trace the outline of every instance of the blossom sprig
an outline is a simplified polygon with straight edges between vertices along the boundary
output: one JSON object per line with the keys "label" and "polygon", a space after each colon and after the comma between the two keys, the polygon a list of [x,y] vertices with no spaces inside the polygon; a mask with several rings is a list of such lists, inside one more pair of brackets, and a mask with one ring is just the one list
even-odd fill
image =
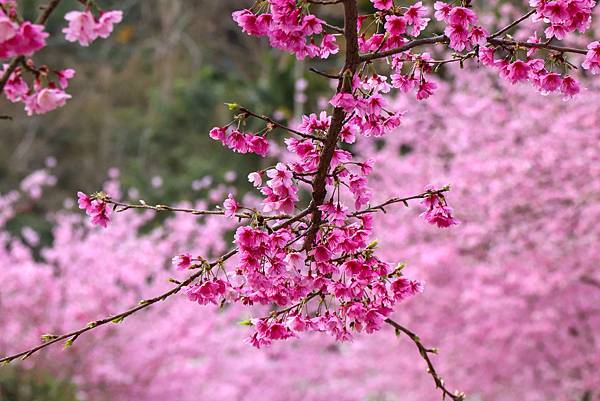
{"label": "blossom sprig", "polygon": [[[281,221],[295,217],[288,214],[265,215],[254,209],[250,208],[240,207],[232,197],[227,199],[231,202],[235,202],[235,206],[231,205],[226,205],[220,208],[213,210],[200,209],[160,204],[151,205],[140,199],[138,204],[128,203],[116,200],[109,195],[103,192],[98,192],[88,195],[80,191],[77,193],[79,208],[85,211],[91,217],[94,224],[106,227],[109,221],[110,221],[109,214],[111,210],[118,214],[130,210],[150,210],[156,212],[165,212],[184,213],[199,216],[214,216],[237,217],[240,221],[243,219],[250,219],[258,222],[258,224],[263,224],[268,221]],[[100,210],[107,216],[100,219],[107,224],[99,224],[93,219],[96,209]]]}
{"label": "blossom sprig", "polygon": [[[8,1],[0,3],[0,61],[12,57],[12,61],[8,64],[0,64],[0,90],[11,103],[24,103],[26,113],[30,116],[37,114],[43,114],[64,106],[71,97],[66,91],[69,81],[75,74],[75,70],[69,68],[62,70],[54,70],[44,65],[36,69],[31,57],[45,46],[49,33],[45,31],[45,25],[48,19],[58,6],[61,0],[50,0],[35,23],[21,20],[17,12],[15,2]],[[98,9],[99,14],[97,18],[88,9],[82,12],[72,11],[66,14],[65,18],[69,23],[67,27],[63,29],[67,41],[77,41],[83,46],[87,46],[98,37],[106,38],[112,33],[114,25],[122,21],[122,12],[118,10],[106,12]],[[34,78],[30,84],[25,78],[25,74],[31,74]]]}

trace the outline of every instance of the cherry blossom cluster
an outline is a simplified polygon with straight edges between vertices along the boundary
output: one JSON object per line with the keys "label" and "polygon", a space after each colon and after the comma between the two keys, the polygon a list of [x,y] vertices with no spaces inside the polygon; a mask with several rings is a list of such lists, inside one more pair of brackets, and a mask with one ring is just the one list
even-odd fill
{"label": "cherry blossom cluster", "polygon": [[106,202],[102,199],[102,195],[91,197],[87,195],[80,191],[77,193],[78,199],[78,205],[80,209],[85,210],[86,214],[90,216],[92,224],[101,226],[106,228],[110,220],[109,213],[109,209]]}
{"label": "cherry blossom cluster", "polygon": [[450,41],[449,46],[456,51],[462,51],[466,48],[471,48],[476,45],[485,45],[488,32],[477,24],[478,17],[473,10],[465,7],[453,6],[445,2],[437,1],[434,5],[435,11],[435,18],[439,21],[443,21],[446,25],[444,32]]}
{"label": "cherry blossom cluster", "polygon": [[559,40],[564,39],[567,34],[576,31],[583,33],[590,28],[592,17],[592,10],[596,4],[596,0],[530,0],[530,6],[535,8],[536,12],[534,16],[534,21],[542,21],[549,25],[545,30],[545,35],[547,39],[555,38]]}
{"label": "cherry blossom cluster", "polygon": [[585,60],[582,64],[582,68],[589,70],[592,74],[597,75],[595,74],[600,74],[600,41],[594,41],[588,45],[588,51],[586,54]]}
{"label": "cherry blossom cluster", "polygon": [[16,56],[31,56],[46,45],[46,38],[50,35],[44,31],[44,26],[39,24],[35,24],[29,21],[22,21],[21,23],[17,17],[16,2],[12,1],[2,1],[0,4],[0,59],[3,59]]}
{"label": "cherry blossom cluster", "polygon": [[[49,9],[42,16],[39,24],[21,20],[18,14],[15,1],[1,1],[0,6],[0,60],[13,57],[11,64],[4,64],[0,70],[1,84],[0,89],[11,103],[23,103],[27,115],[43,114],[65,105],[72,96],[65,91],[68,87],[68,81],[75,76],[75,70],[69,68],[62,70],[54,70],[45,65],[37,66],[30,57],[46,46],[46,40],[49,35],[45,30],[44,24],[54,8]],[[64,16],[69,25],[62,30],[67,41],[77,41],[83,46],[87,46],[98,37],[107,38],[113,30],[113,25],[122,21],[122,11],[110,11],[104,12],[98,8],[99,16],[95,17],[89,9],[83,12],[71,11]],[[33,76],[30,84],[26,79],[26,75]]]}
{"label": "cherry blossom cluster", "polygon": [[380,137],[401,125],[402,112],[393,112],[386,108],[387,101],[384,95],[390,92],[391,87],[387,76],[373,74],[375,75],[367,75],[362,78],[357,75],[353,76],[352,83],[353,92],[338,93],[331,99],[330,103],[335,107],[339,107],[347,113],[352,116],[342,129],[340,134],[341,138],[344,142],[351,143],[355,140],[356,133],[360,133],[365,136]]}
{"label": "cherry blossom cluster", "polygon": [[[420,1],[407,8],[402,12],[392,7],[392,1],[387,2],[375,2],[375,6],[383,11],[375,14],[375,20],[378,25],[381,25],[385,20],[384,27],[385,32],[379,34],[378,32],[369,34],[369,22],[366,15],[358,19],[358,30],[362,31],[359,41],[359,48],[362,53],[374,52],[378,50],[385,50],[400,46],[409,41],[403,35],[415,37],[419,36],[427,26],[430,20],[427,16],[428,12],[427,8]],[[384,17],[384,21],[380,19]]]}
{"label": "cherry blossom cluster", "polygon": [[[254,9],[244,9],[233,13],[233,19],[242,29],[245,33],[255,36],[267,36],[272,47],[295,54],[298,59],[303,59],[307,57],[315,57],[326,58],[339,51],[335,36],[325,32],[325,22],[314,15],[305,13],[300,3],[295,0],[270,0],[256,2]],[[320,43],[316,43],[320,36]]]}
{"label": "cherry blossom cluster", "polygon": [[538,90],[543,94],[547,94],[558,91],[567,99],[577,95],[580,91],[580,85],[577,80],[571,76],[567,75],[562,76],[560,73],[547,70],[546,65],[544,60],[539,58],[528,58],[525,60],[518,59],[510,62],[510,57],[495,59],[495,49],[486,47],[480,48],[480,59],[482,64],[490,66],[499,70],[500,76],[514,84],[520,82],[529,82]]}
{"label": "cherry blossom cluster", "polygon": [[[369,60],[376,60],[378,52],[391,58],[392,74],[392,85],[406,93],[416,88],[417,100],[427,99],[435,90],[438,84],[427,79],[427,75],[440,65],[453,62],[463,62],[469,59],[478,59],[482,65],[496,69],[501,77],[515,83],[528,81],[543,94],[559,92],[566,98],[571,98],[580,92],[580,84],[568,72],[576,66],[566,58],[566,53],[586,54],[585,50],[552,45],[548,42],[542,42],[535,31],[526,42],[518,42],[511,37],[501,38],[502,34],[531,17],[532,22],[541,22],[549,26],[545,30],[546,38],[562,40],[566,33],[574,31],[585,32],[590,26],[592,9],[596,1],[542,1],[531,1],[532,10],[514,23],[492,35],[479,24],[479,19],[469,2],[453,3],[438,1],[434,4],[434,17],[445,25],[444,34],[431,39],[432,43],[448,43],[448,47],[455,51],[450,59],[436,61],[429,52],[412,53],[413,45],[405,36],[417,36],[429,21],[427,8],[419,2],[409,7],[396,7],[392,1],[373,1],[375,8],[380,10],[371,16],[378,30],[374,33],[366,28],[361,36],[361,52],[366,53]],[[596,41],[588,46],[587,56],[581,65],[585,69],[597,71]],[[421,19],[417,29],[409,30],[408,27],[418,13]],[[365,24],[369,16],[365,16],[359,22],[359,31],[364,24],[371,28],[373,23]]]}
{"label": "cherry blossom cluster", "polygon": [[[371,216],[367,215],[354,225],[332,229],[326,240],[307,255],[291,246],[294,234],[291,229],[285,228],[269,233],[259,228],[244,226],[237,229],[234,241],[240,252],[239,261],[234,271],[221,278],[214,277],[210,271],[197,283],[183,289],[190,300],[203,305],[238,301],[246,305],[259,304],[274,304],[284,308],[261,319],[252,319],[249,323],[255,326],[255,331],[247,341],[257,347],[268,345],[271,341],[288,338],[309,331],[327,332],[340,341],[352,339],[352,332],[371,332],[379,330],[396,303],[422,291],[421,282],[405,279],[400,272],[402,266],[395,268],[372,255],[373,243],[369,246],[366,242]],[[178,268],[203,268],[201,261],[196,265],[189,254],[183,254],[173,259]],[[353,255],[347,257],[334,255]]]}
{"label": "cherry blossom cluster", "polygon": [[100,17],[95,17],[89,9],[83,12],[77,11],[72,11],[66,14],[64,19],[68,21],[68,26],[63,30],[66,40],[72,42],[79,42],[80,45],[86,47],[88,46],[99,37],[105,39],[109,37],[113,30],[113,25],[122,22],[122,11],[116,11],[100,12]]}
{"label": "cherry blossom cluster", "polygon": [[228,129],[228,127],[216,127],[211,130],[209,134],[212,139],[220,141],[222,144],[235,152],[244,154],[247,153],[254,153],[263,156],[267,156],[269,149],[269,142],[264,136],[241,132],[239,129]]}
{"label": "cherry blossom cluster", "polygon": [[[444,228],[459,224],[459,221],[452,216],[452,209],[447,204],[443,194],[435,193],[431,193],[430,195],[426,196],[422,202],[426,206],[426,210],[421,214],[429,223],[437,225],[439,227]],[[434,187],[428,186],[426,189],[433,191]]]}

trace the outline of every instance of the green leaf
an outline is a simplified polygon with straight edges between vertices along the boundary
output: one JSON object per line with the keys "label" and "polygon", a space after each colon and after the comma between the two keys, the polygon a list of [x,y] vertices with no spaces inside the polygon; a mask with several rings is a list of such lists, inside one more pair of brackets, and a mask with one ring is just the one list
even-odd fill
{"label": "green leaf", "polygon": [[122,322],[123,322],[124,318],[124,316],[120,316],[118,317],[117,317],[111,320],[112,323],[118,324]]}
{"label": "green leaf", "polygon": [[41,337],[42,342],[46,343],[54,340],[59,337],[57,335],[49,334],[43,334]]}

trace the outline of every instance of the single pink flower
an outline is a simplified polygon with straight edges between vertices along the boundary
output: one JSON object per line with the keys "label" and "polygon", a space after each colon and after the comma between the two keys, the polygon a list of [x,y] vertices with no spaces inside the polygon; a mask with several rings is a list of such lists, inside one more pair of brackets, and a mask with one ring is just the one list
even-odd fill
{"label": "single pink flower", "polygon": [[97,36],[101,38],[105,39],[109,37],[113,30],[113,26],[121,22],[123,17],[123,12],[119,10],[112,10],[114,11],[103,12],[94,27],[94,31]]}
{"label": "single pink flower", "polygon": [[89,46],[98,36],[96,29],[96,22],[93,15],[90,11],[78,12],[80,11],[71,11],[66,14],[65,18],[69,23],[67,27],[62,30],[67,41],[74,42],[78,41],[81,46]]}
{"label": "single pink flower", "polygon": [[224,213],[226,217],[234,217],[239,207],[238,203],[237,202],[231,193],[227,196],[229,197],[224,201],[223,205]]}
{"label": "single pink flower", "polygon": [[172,264],[175,266],[177,270],[185,270],[191,267],[192,263],[192,257],[190,253],[186,253],[172,257]]}

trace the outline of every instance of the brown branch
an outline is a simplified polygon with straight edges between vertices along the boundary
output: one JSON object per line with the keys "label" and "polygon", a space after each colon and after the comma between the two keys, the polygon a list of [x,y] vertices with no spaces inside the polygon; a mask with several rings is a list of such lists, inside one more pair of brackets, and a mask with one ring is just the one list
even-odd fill
{"label": "brown branch", "polygon": [[[416,39],[406,44],[396,48],[381,52],[368,53],[361,56],[361,61],[371,61],[407,51],[415,47],[439,43],[447,43],[448,39],[444,34],[430,38]],[[532,43],[503,39],[497,39],[493,37],[487,37],[487,43],[494,45],[498,45],[529,48],[539,48],[556,51],[563,53],[570,53],[587,54],[587,50],[578,48],[557,46],[546,43]]]}
{"label": "brown branch", "polygon": [[372,213],[380,211],[386,213],[385,208],[386,206],[398,203],[402,203],[406,206],[408,206],[408,201],[413,200],[419,199],[423,199],[428,196],[435,195],[441,195],[445,192],[450,190],[449,185],[442,188],[443,189],[432,191],[427,191],[420,194],[408,197],[402,198],[396,197],[388,200],[380,204],[373,206],[367,208],[348,215],[348,217],[357,217],[364,214]]}
{"label": "brown branch", "polygon": [[[317,208],[323,204],[326,194],[326,180],[333,155],[337,145],[339,133],[341,132],[346,114],[342,108],[336,107],[333,112],[331,123],[325,140],[325,144],[321,152],[317,172],[312,182],[312,199],[311,204],[313,208],[310,227],[305,238],[304,249],[307,250],[311,248],[318,232],[321,219],[321,211]],[[348,93],[352,91],[352,78],[361,62],[359,52],[357,27],[358,13],[358,9],[356,0],[344,0],[344,33],[346,44],[345,64],[338,85],[336,93]]]}
{"label": "brown branch", "polygon": [[[2,92],[10,76],[14,71],[17,67],[17,66],[25,61],[25,56],[18,56],[13,59],[4,73],[0,79],[0,92]],[[48,5],[44,7],[44,11],[40,15],[35,23],[42,25],[46,23],[51,14],[57,7],[61,0],[51,0]]]}
{"label": "brown branch", "polygon": [[[111,323],[119,323],[128,316],[147,308],[179,292],[185,286],[189,285],[197,278],[203,274],[203,269],[190,276],[184,281],[180,283],[172,289],[153,298],[143,300],[136,306],[121,313],[88,323],[85,327],[65,334],[57,335],[48,334],[43,336],[45,342],[31,349],[0,359],[0,365],[5,365],[18,358],[25,359],[37,352],[58,342],[66,340],[66,347],[70,346],[79,336],[98,327]],[[238,252],[235,248],[211,263],[209,265],[210,269],[230,258]]]}
{"label": "brown branch", "polygon": [[429,38],[417,39],[396,48],[381,52],[374,52],[365,54],[360,56],[360,61],[369,61],[390,56],[396,54],[409,50],[415,47],[432,44],[440,43],[444,43],[448,42],[448,38],[444,35],[439,35]]}
{"label": "brown branch", "polygon": [[[109,316],[103,319],[94,321],[82,328],[65,334],[57,335],[43,335],[44,343],[19,353],[0,359],[0,365],[4,365],[9,363],[18,358],[25,359],[37,352],[51,345],[67,339],[67,346],[71,345],[79,336],[98,327],[105,325],[111,322],[118,323],[127,317],[147,308],[176,294],[185,286],[191,284],[194,280],[202,275],[205,269],[202,269],[188,277],[185,281],[179,283],[172,289],[153,298],[140,301],[139,305],[117,314]],[[295,215],[271,229],[278,230],[294,223],[309,215],[312,210],[311,205],[307,208]],[[208,264],[209,269],[224,262],[236,254],[238,250],[234,248],[214,261]]]}
{"label": "brown branch", "polygon": [[528,18],[536,12],[536,11],[537,10],[533,9],[521,17],[488,37],[487,40],[492,39],[497,37],[508,31],[522,22]]}
{"label": "brown branch", "polygon": [[308,3],[322,5],[333,5],[342,3],[345,0],[307,0]]}
{"label": "brown branch", "polygon": [[327,78],[332,79],[338,79],[338,81],[341,77],[340,74],[330,74],[319,70],[313,67],[310,67],[309,70],[310,71]]}
{"label": "brown branch", "polygon": [[445,385],[443,380],[437,372],[428,354],[437,354],[437,350],[428,348],[424,346],[419,337],[415,333],[389,318],[386,318],[385,322],[395,328],[397,335],[404,333],[414,342],[418,349],[420,355],[425,361],[427,365],[427,371],[432,377],[437,388],[441,389],[444,397],[448,396],[455,401],[463,401],[465,398],[465,394],[458,391],[454,392],[450,392]]}
{"label": "brown branch", "polygon": [[584,49],[569,47],[556,46],[545,43],[531,43],[519,41],[510,40],[506,39],[495,39],[491,38],[493,39],[488,39],[488,43],[494,45],[498,45],[529,48],[539,48],[556,51],[563,53],[576,53],[585,55],[588,51]]}
{"label": "brown branch", "polygon": [[595,287],[599,289],[600,289],[600,281],[590,276],[585,276],[580,277],[580,281],[587,284]]}
{"label": "brown branch", "polygon": [[301,132],[286,126],[278,122],[267,116],[255,113],[248,109],[244,107],[239,107],[239,109],[242,113],[246,115],[251,116],[264,121],[273,126],[287,131],[293,134],[309,139],[320,141],[324,141],[324,139],[320,137],[314,135],[303,133]]}
{"label": "brown branch", "polygon": [[[195,215],[222,215],[226,214],[224,210],[204,210],[189,208],[175,207],[161,204],[153,205],[149,205],[144,203],[136,204],[131,204],[115,201],[109,198],[102,198],[107,204],[111,204],[115,206],[115,212],[119,213],[131,209],[152,210],[158,212],[176,212],[187,213]],[[263,220],[281,220],[290,219],[295,217],[288,214],[284,214],[269,216],[264,216],[260,214],[255,210],[249,210],[248,212],[236,213],[235,216],[241,219],[245,219],[252,218],[257,215]]]}

